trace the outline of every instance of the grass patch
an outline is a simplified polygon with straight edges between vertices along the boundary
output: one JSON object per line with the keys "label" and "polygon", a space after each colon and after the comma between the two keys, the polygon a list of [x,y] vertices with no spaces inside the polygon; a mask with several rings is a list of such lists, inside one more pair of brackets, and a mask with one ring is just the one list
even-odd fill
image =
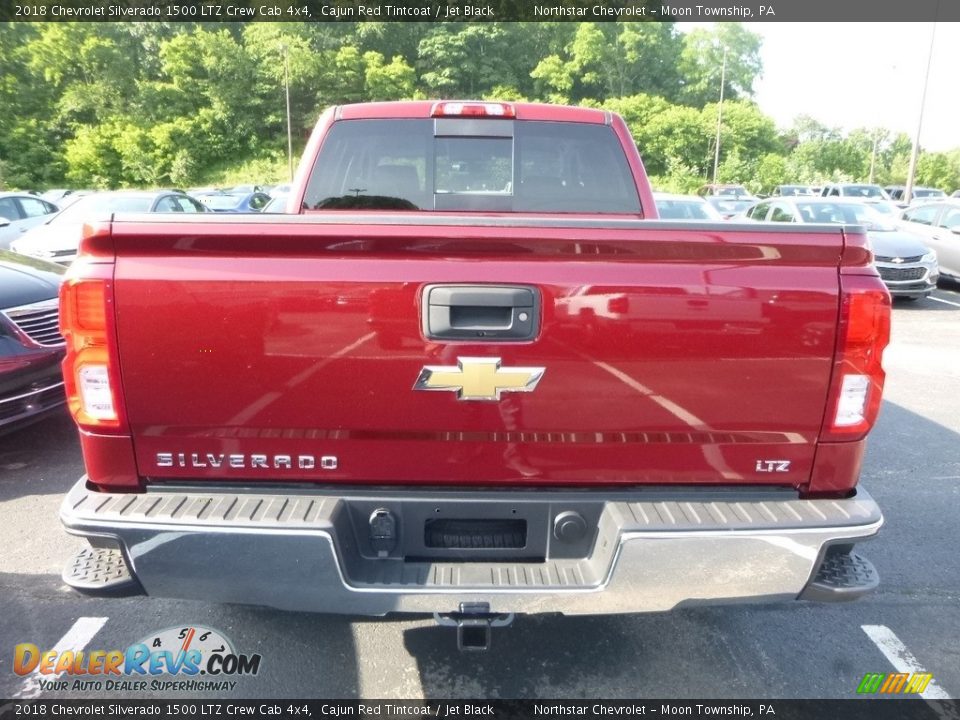
{"label": "grass patch", "polygon": [[[269,155],[211,166],[199,177],[195,185],[200,186],[230,187],[242,184],[273,185],[290,181],[287,156],[285,152],[274,152]],[[294,150],[294,169],[300,158],[300,151]]]}

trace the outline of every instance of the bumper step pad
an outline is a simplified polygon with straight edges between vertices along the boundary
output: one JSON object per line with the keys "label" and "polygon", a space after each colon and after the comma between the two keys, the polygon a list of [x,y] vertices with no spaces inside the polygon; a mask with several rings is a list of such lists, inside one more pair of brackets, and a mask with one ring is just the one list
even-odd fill
{"label": "bumper step pad", "polygon": [[854,600],[876,589],[879,584],[879,574],[871,562],[856,552],[828,554],[812,580],[801,595],[801,599],[823,602],[841,602]]}
{"label": "bumper step pad", "polygon": [[[393,488],[286,486],[223,487],[211,484],[156,484],[139,493],[93,490],[82,477],[64,499],[59,515],[68,532],[89,539],[92,546],[121,548],[134,578],[151,596],[264,606],[287,610],[377,616],[389,613],[452,614],[462,602],[487,603],[488,614],[553,613],[588,615],[667,611],[681,604],[787,601],[806,593],[832,600],[851,598],[873,584],[817,578],[824,561],[876,535],[883,522],[880,509],[864,489],[846,499],[804,499],[793,490],[757,488],[659,488],[618,490]],[[570,512],[578,512],[588,525],[579,545],[559,538],[555,529]],[[397,545],[382,558],[378,543],[389,539]],[[435,523],[443,519],[469,520],[469,527]],[[831,560],[828,565],[845,578],[844,561]],[[370,524],[390,512],[394,523]],[[427,537],[427,529],[439,530],[437,539]],[[476,536],[483,552],[472,554]]]}
{"label": "bumper step pad", "polygon": [[121,550],[117,548],[101,548],[87,547],[77,552],[68,562],[61,577],[67,585],[84,594],[117,596],[142,594],[142,589],[130,572]]}

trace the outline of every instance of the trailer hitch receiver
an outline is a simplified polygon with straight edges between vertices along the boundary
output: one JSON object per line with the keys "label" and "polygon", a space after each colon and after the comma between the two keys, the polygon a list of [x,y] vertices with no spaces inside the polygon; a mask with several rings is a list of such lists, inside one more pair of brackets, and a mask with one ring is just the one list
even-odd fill
{"label": "trailer hitch receiver", "polygon": [[446,614],[434,613],[435,620],[440,626],[457,627],[457,646],[459,651],[484,651],[489,649],[491,641],[491,628],[496,627],[507,627],[513,622],[514,613],[491,613],[489,603],[460,603],[458,612]]}

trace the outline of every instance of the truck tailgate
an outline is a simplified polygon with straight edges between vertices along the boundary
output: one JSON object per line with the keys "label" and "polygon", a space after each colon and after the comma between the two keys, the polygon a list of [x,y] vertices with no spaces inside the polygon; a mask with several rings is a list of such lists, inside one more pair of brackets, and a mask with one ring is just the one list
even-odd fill
{"label": "truck tailgate", "polygon": [[[360,215],[332,213],[302,217],[214,218],[192,223],[173,218],[134,218],[114,222],[116,325],[124,401],[140,475],[150,480],[258,480],[323,483],[466,485],[775,484],[799,487],[809,480],[831,374],[838,312],[838,267],[843,241],[842,228],[746,226],[524,216]],[[477,336],[475,340],[427,340],[422,325],[424,287],[450,284],[530,287],[539,297],[540,328],[531,342]],[[501,373],[543,371],[532,392],[503,390],[498,399],[458,399],[457,389],[429,392],[414,389],[425,368],[446,368],[448,382],[467,364],[499,358]]]}

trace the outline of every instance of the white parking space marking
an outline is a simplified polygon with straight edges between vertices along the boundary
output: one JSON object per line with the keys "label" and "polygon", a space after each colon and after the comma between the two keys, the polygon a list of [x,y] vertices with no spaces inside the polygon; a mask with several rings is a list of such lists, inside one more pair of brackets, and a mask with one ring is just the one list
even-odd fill
{"label": "white parking space marking", "polygon": [[[888,660],[897,672],[904,673],[927,673],[917,658],[911,653],[897,636],[888,627],[881,625],[861,625],[862,629]],[[928,684],[926,690],[919,695],[926,700],[949,700],[951,696],[943,689],[937,685],[935,679]],[[945,720],[957,720],[958,716],[954,709],[936,706],[932,706],[937,715]]]}
{"label": "white parking space marking", "polygon": [[927,297],[928,299],[956,307],[960,307],[960,303],[954,302],[937,297],[932,295]]}
{"label": "white parking space marking", "polygon": [[[85,617],[80,617],[62,638],[50,649],[59,653],[69,650],[75,652],[84,649],[95,635],[107,622],[109,618]],[[39,668],[25,678],[20,689],[13,697],[20,699],[32,699],[40,696],[41,692],[40,685],[41,674]],[[47,675],[41,679],[53,681],[57,677],[53,675]]]}

